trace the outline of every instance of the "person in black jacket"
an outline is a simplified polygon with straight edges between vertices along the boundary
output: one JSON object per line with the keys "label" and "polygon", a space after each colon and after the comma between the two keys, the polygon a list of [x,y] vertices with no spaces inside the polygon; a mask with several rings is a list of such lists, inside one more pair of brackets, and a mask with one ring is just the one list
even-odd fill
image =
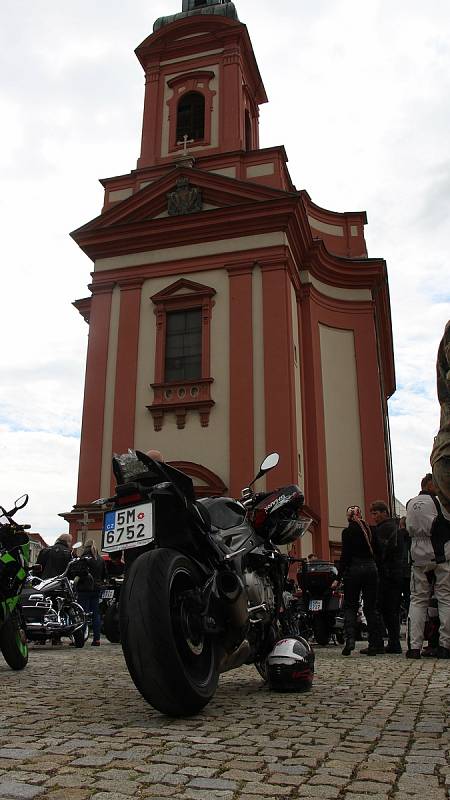
{"label": "person in black jacket", "polygon": [[357,617],[361,593],[363,598],[364,612],[367,620],[369,645],[365,653],[370,656],[383,652],[376,610],[378,583],[378,574],[373,551],[372,535],[369,527],[362,517],[361,509],[357,506],[350,506],[347,510],[348,526],[342,532],[342,550],[339,568],[339,578],[343,578],[344,584],[344,620],[346,640],[342,655],[349,656],[355,647],[355,637]]}
{"label": "person in black jacket", "polygon": [[39,552],[36,563],[42,566],[42,572],[40,576],[44,580],[63,574],[72,558],[71,547],[72,549],[72,537],[68,534],[61,534],[52,546],[43,549]]}
{"label": "person in black jacket", "polygon": [[108,578],[123,577],[125,569],[125,565],[123,559],[123,551],[109,553],[109,557],[103,559],[105,564],[106,572]]}
{"label": "person in black jacket", "polygon": [[400,641],[400,611],[403,581],[405,537],[398,531],[398,520],[390,517],[388,506],[382,501],[376,501],[371,504],[370,509],[375,525],[372,529],[375,553],[379,575],[378,607],[382,620],[382,628],[386,629],[388,637],[388,643],[385,649],[385,653],[402,653]]}
{"label": "person in black jacket", "polygon": [[93,637],[92,646],[100,646],[101,620],[99,603],[101,590],[107,576],[105,562],[99,555],[94,540],[88,540],[85,544],[80,557],[72,562],[68,573],[71,578],[77,578],[77,589],[78,601],[86,613],[92,613]]}

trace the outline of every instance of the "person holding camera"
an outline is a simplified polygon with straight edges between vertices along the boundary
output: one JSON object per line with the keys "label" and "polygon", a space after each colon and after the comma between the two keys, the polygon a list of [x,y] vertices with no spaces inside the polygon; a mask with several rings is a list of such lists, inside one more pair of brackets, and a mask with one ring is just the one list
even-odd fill
{"label": "person holding camera", "polygon": [[99,604],[101,590],[105,582],[107,575],[105,562],[99,555],[94,541],[90,540],[85,543],[82,553],[79,558],[71,562],[68,569],[68,574],[70,578],[76,579],[78,601],[87,615],[92,613],[93,637],[92,646],[100,646],[101,623],[100,608]]}
{"label": "person holding camera", "polygon": [[342,656],[349,656],[355,647],[355,641],[357,618],[361,593],[363,600],[364,608],[368,629],[368,648],[363,653],[369,656],[374,656],[383,651],[383,643],[380,639],[380,633],[376,609],[378,586],[378,572],[375,560],[372,537],[372,533],[368,524],[364,520],[359,506],[349,506],[347,512],[348,526],[342,532],[342,551],[339,566],[339,578],[343,578],[344,588],[344,622],[346,638],[345,645],[342,651]]}

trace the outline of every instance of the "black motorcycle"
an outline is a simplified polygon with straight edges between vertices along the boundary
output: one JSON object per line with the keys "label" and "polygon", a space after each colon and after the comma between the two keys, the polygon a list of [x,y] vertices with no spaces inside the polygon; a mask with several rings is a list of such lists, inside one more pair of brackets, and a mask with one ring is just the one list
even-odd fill
{"label": "black motorcycle", "polygon": [[101,590],[100,598],[101,631],[111,643],[120,643],[119,606],[120,594],[123,582],[123,577],[109,577],[107,585]]}
{"label": "black motorcycle", "polygon": [[337,580],[338,570],[331,562],[320,560],[309,561],[305,559],[297,559],[301,566],[297,574],[297,578],[299,589],[296,593],[296,602],[289,607],[291,618],[297,614],[299,629],[305,638],[314,638],[317,644],[325,646],[333,639],[340,643],[344,643],[343,593],[340,587],[333,588],[332,584]]}
{"label": "black motorcycle", "polygon": [[113,470],[118,481],[117,492],[105,514],[103,551],[131,550],[120,600],[120,631],[123,650],[130,675],[143,697],[159,711],[172,716],[190,715],[199,712],[214,696],[220,674],[245,664],[253,664],[265,676],[268,656],[280,636],[285,636],[283,595],[289,566],[288,558],[279,551],[278,545],[291,543],[304,534],[312,520],[298,517],[305,500],[299,486],[287,486],[271,492],[254,494],[251,488],[255,481],[277,465],[279,458],[275,453],[265,459],[256,478],[243,493],[243,503],[223,496],[196,501],[191,479],[173,467],[154,461],[142,453],[133,453],[113,459]]}
{"label": "black motorcycle", "polygon": [[76,582],[68,578],[68,568],[64,573],[58,576],[42,580],[37,575],[30,575],[21,595],[21,606],[26,628],[26,632],[28,641],[45,643],[47,639],[57,641],[62,637],[67,637],[71,639],[76,648],[83,648],[87,637],[89,617],[77,601],[76,596]]}

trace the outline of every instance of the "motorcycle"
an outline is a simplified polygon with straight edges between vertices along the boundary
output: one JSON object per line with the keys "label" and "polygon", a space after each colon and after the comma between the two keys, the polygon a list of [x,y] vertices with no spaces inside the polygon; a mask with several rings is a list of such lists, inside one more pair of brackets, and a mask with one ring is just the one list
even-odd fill
{"label": "motorcycle", "polygon": [[13,516],[28,503],[28,495],[25,494],[16,500],[13,509],[8,512],[0,505],[0,650],[7,664],[14,670],[22,670],[28,662],[28,649],[24,623],[19,603],[20,593],[26,577],[30,553],[30,546],[28,537],[25,531],[31,525],[20,525],[14,521]]}
{"label": "motorcycle", "polygon": [[253,664],[266,679],[268,672],[267,658],[278,640],[290,631],[284,628],[285,616],[283,596],[289,565],[287,556],[281,553],[278,546],[292,542],[305,533],[312,520],[298,517],[305,500],[299,486],[288,486],[269,492],[254,494],[252,487],[257,480],[278,464],[279,454],[272,454],[264,460],[256,477],[242,493],[242,502],[226,496],[196,500],[191,478],[170,466],[153,460],[140,451],[113,458],[113,470],[117,480],[116,495],[108,500],[109,507],[104,516],[103,552],[133,549],[134,560],[129,563],[120,597],[120,630],[122,647],[129,672],[137,688],[148,703],[161,712],[174,717],[196,714],[213,698],[220,674],[245,664]]}
{"label": "motorcycle", "polygon": [[67,575],[70,564],[61,575],[42,580],[36,575],[30,576],[26,586],[22,589],[21,600],[21,606],[26,628],[26,634],[29,641],[44,643],[49,639],[58,641],[62,637],[69,637],[76,648],[82,648],[87,640],[89,619],[90,615],[86,615],[83,609],[76,599],[76,580],[71,580]]}
{"label": "motorcycle", "polygon": [[110,577],[108,583],[101,592],[100,599],[100,610],[102,625],[102,632],[111,643],[120,643],[119,610],[119,606],[120,594],[123,582],[123,577]]}
{"label": "motorcycle", "polygon": [[299,590],[296,594],[297,598],[295,609],[291,609],[291,615],[297,612],[300,626],[305,626],[303,634],[306,638],[314,637],[317,644],[324,646],[328,644],[332,638],[339,643],[343,643],[345,639],[343,611],[343,592],[339,587],[333,588],[332,584],[337,580],[338,569],[330,562],[319,560],[309,561],[305,559],[297,559],[301,566],[297,574]]}

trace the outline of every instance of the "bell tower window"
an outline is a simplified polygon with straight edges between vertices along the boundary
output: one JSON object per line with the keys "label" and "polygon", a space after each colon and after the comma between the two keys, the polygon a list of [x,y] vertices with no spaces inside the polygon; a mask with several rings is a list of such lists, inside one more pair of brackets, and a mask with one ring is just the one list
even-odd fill
{"label": "bell tower window", "polygon": [[177,141],[181,141],[186,134],[189,140],[203,140],[205,127],[205,98],[200,92],[189,92],[180,98],[177,110],[177,124],[176,131]]}
{"label": "bell tower window", "polygon": [[170,95],[167,101],[168,111],[166,132],[163,137],[166,149],[162,148],[161,155],[168,155],[171,151],[176,152],[187,146],[196,149],[217,146],[218,104],[215,100],[216,90],[211,84],[216,78],[215,72],[211,70],[197,70],[193,72],[180,74],[168,80],[167,85]]}

